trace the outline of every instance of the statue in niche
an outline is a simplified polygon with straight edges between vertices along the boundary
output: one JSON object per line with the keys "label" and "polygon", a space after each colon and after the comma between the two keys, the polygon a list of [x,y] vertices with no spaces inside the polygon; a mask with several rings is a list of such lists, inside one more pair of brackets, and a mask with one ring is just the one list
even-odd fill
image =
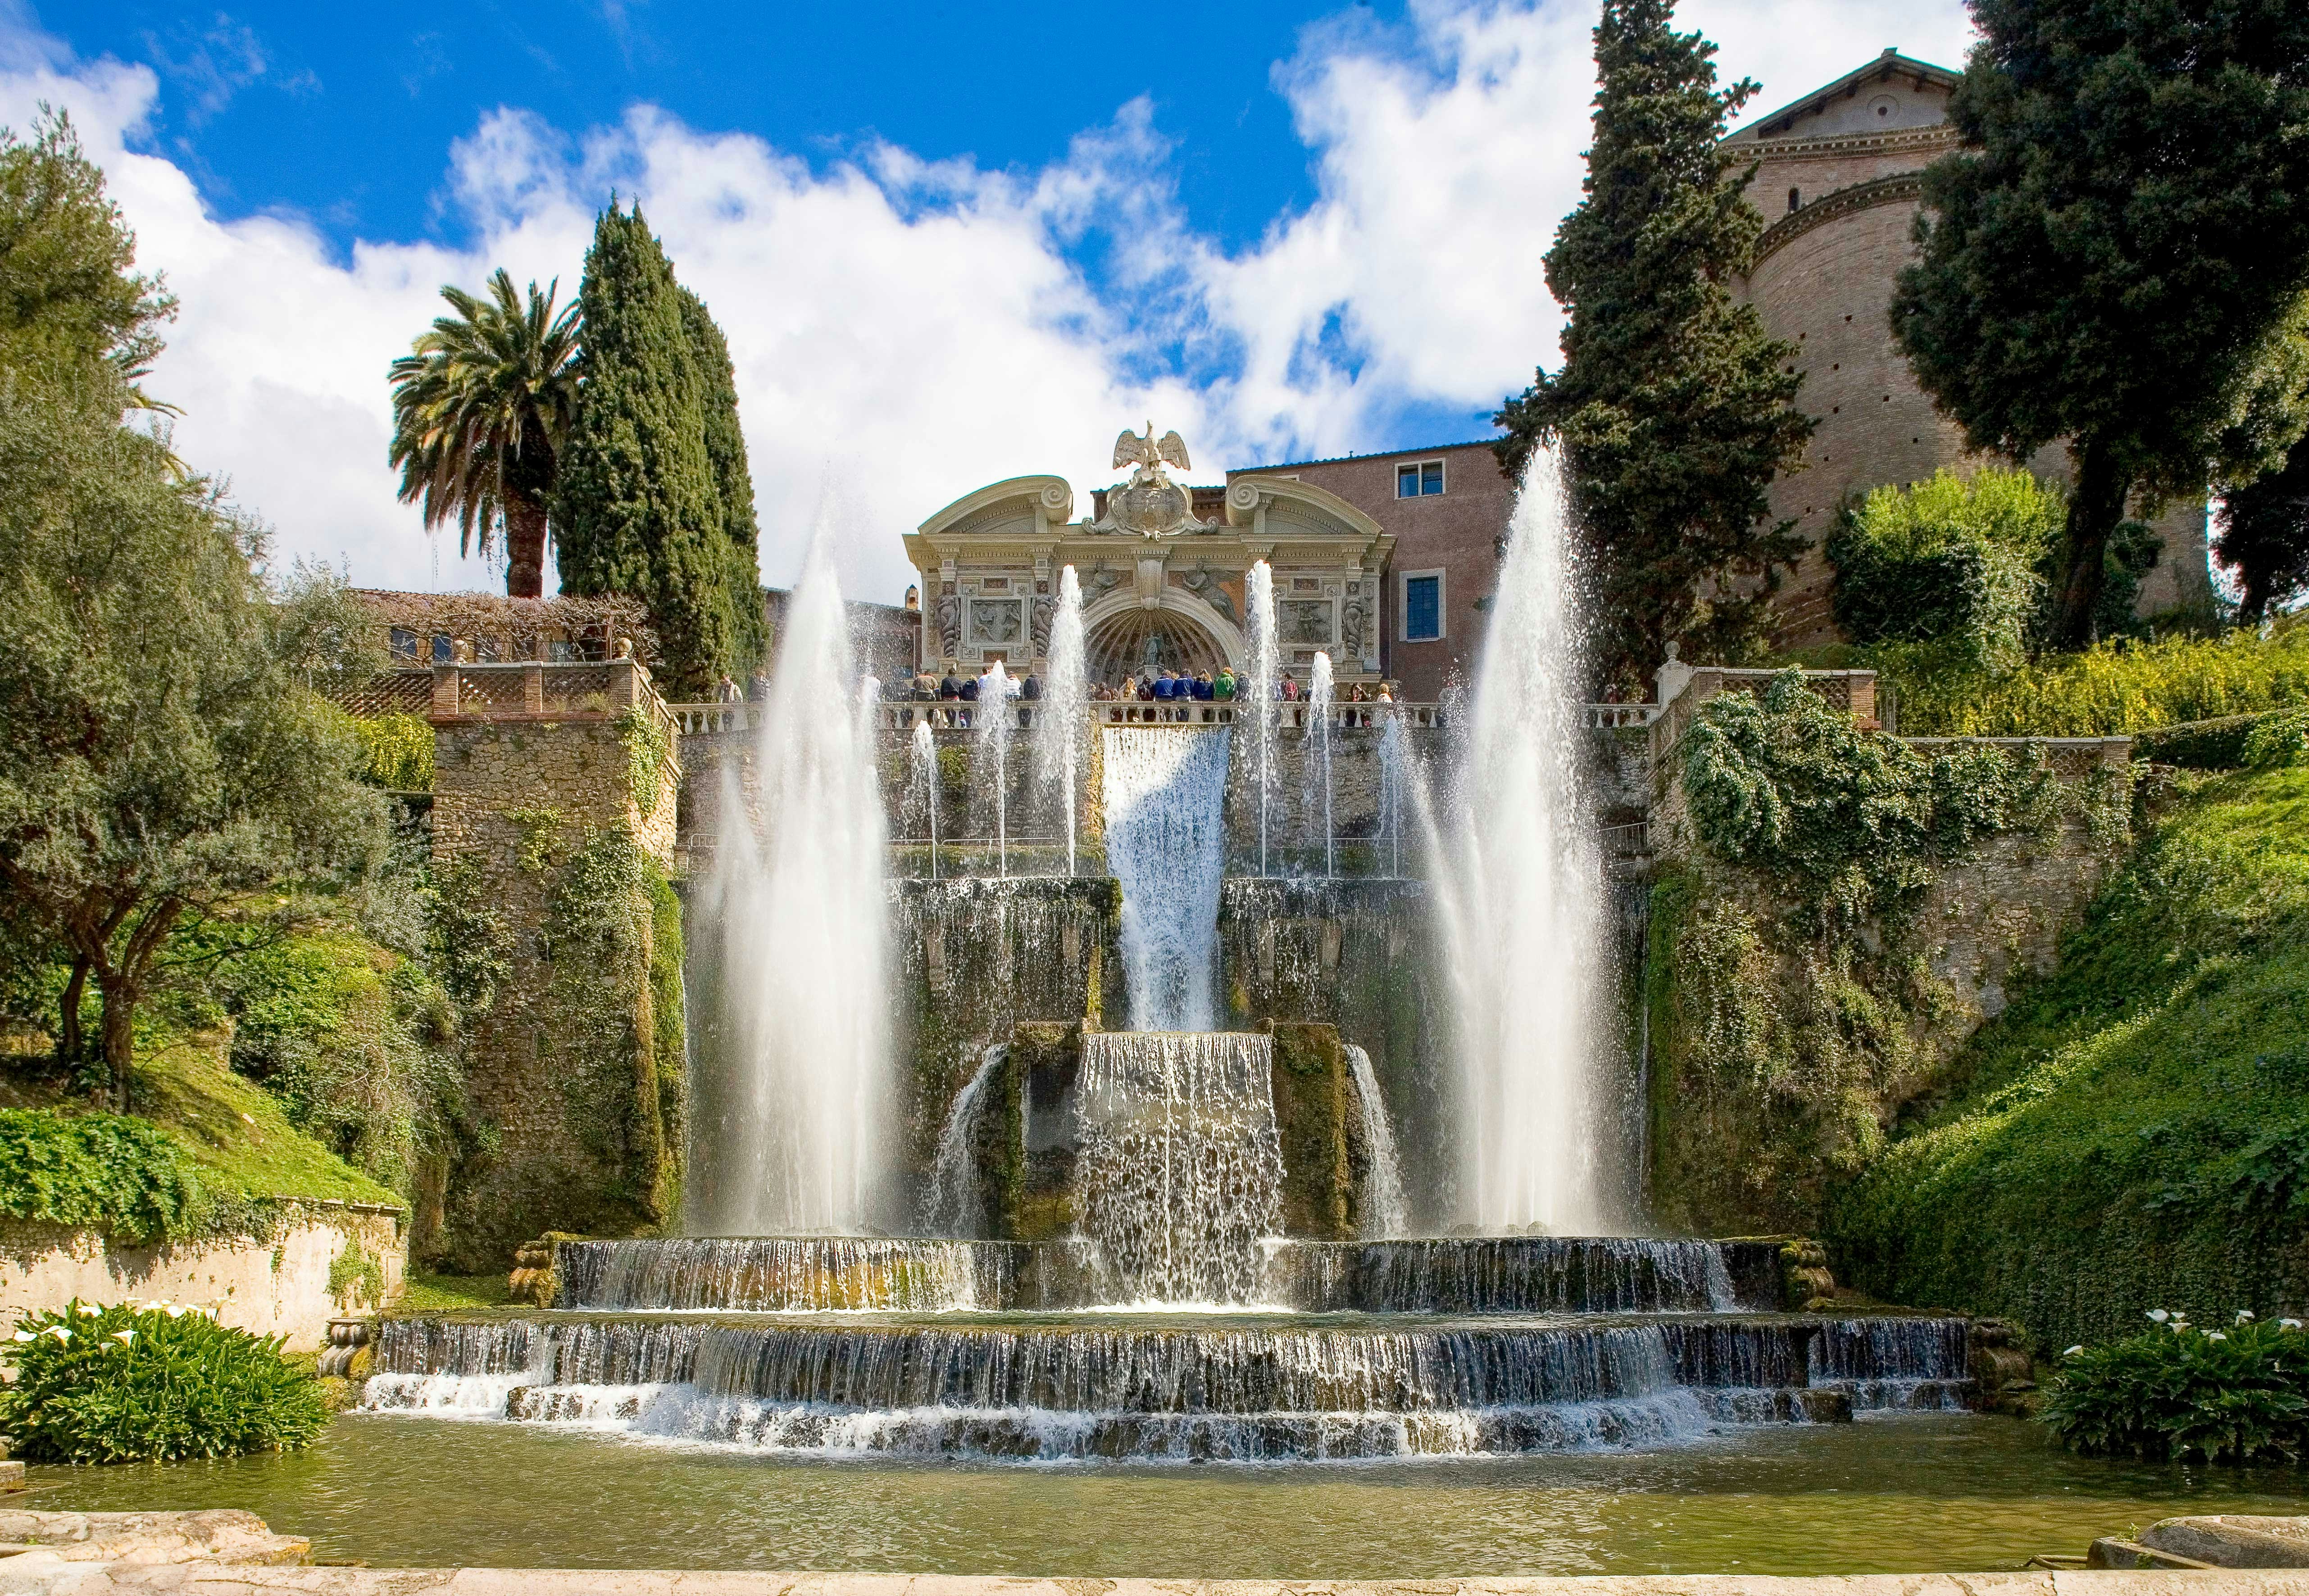
{"label": "statue in niche", "polygon": [[1181,584],[1189,592],[1214,608],[1231,623],[1240,624],[1232,599],[1222,585],[1221,579],[1210,571],[1207,560],[1198,562],[1194,570],[1182,576]]}

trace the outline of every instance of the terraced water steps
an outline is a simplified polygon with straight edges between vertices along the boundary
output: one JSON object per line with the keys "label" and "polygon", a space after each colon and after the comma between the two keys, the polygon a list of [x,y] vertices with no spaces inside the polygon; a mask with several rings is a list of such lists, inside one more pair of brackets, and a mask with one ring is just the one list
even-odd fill
{"label": "terraced water steps", "polygon": [[402,1316],[384,1322],[367,1401],[372,1410],[607,1426],[663,1438],[785,1451],[1012,1457],[1261,1460],[1501,1453],[1665,1443],[1725,1424],[1837,1420],[1865,1409],[1959,1406],[1966,1388],[1964,1322],[1927,1315],[1650,1314],[1433,1318],[1423,1315],[1154,1314],[733,1315],[730,1314]]}
{"label": "terraced water steps", "polygon": [[[1002,1311],[1085,1308],[1116,1300],[1120,1286],[1095,1243],[1077,1239],[1041,1243],[817,1236],[774,1236],[562,1243],[558,1306],[575,1309]],[[1723,1311],[1775,1306],[1779,1295],[1776,1245],[1769,1242],[1513,1236],[1423,1238],[1358,1244],[1278,1240],[1262,1244],[1260,1277],[1250,1296],[1258,1305],[1304,1311],[1440,1314]]]}

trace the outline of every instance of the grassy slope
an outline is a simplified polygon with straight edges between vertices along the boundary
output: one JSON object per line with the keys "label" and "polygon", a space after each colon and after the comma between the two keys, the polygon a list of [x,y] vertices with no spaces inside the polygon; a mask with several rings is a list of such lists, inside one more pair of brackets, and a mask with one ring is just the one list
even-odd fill
{"label": "grassy slope", "polygon": [[2060,969],[1978,1033],[1957,1063],[1958,1090],[1837,1198],[1830,1223],[1841,1268],[1869,1291],[1890,1299],[2017,1317],[2049,1349],[2130,1332],[2150,1306],[2188,1307],[2209,1319],[2237,1308],[2299,1308],[2309,1282],[2309,768],[2218,776],[2200,783],[2097,899],[2065,945]]}
{"label": "grassy slope", "polygon": [[[192,1040],[174,1040],[147,1048],[139,1057],[133,1108],[165,1129],[185,1149],[204,1189],[212,1194],[255,1198],[286,1196],[398,1204],[402,1201],[392,1190],[356,1170],[327,1148],[291,1126],[278,1098],[225,1066],[218,1037],[212,1036]],[[82,1107],[86,1100],[0,1076],[0,1103],[12,1106]]]}

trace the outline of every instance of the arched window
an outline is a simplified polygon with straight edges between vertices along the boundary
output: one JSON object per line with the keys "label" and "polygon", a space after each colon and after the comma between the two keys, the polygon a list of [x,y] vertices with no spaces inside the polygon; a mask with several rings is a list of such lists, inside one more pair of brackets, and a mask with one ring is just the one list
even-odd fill
{"label": "arched window", "polygon": [[1793,213],[1801,208],[1801,192],[1798,187],[1791,186],[1787,197],[1787,210]]}

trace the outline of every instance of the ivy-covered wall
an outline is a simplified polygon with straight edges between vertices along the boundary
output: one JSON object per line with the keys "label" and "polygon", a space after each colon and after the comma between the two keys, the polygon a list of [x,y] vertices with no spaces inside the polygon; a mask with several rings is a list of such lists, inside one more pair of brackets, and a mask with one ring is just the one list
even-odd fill
{"label": "ivy-covered wall", "polygon": [[1760,698],[1728,693],[1702,708],[1670,759],[1673,825],[1661,828],[1662,864],[1651,889],[1643,994],[1649,1107],[1648,1185],[1654,1216],[1671,1227],[1717,1234],[1820,1230],[1829,1192],[1881,1152],[1890,1127],[1942,1088],[1949,1058],[1977,1026],[2003,1009],[2014,986],[2052,968],[2062,933],[2130,840],[2131,779],[2120,748],[1909,744],[1859,727],[1788,678]]}
{"label": "ivy-covered wall", "polygon": [[504,1269],[515,1246],[549,1229],[606,1235],[648,1233],[673,1222],[679,1206],[686,1105],[681,907],[670,880],[679,768],[662,724],[645,705],[618,716],[442,723],[437,725],[433,841],[437,889],[459,931],[465,984],[488,992],[469,1049],[466,1123],[420,1190],[411,1251],[472,1272]]}

